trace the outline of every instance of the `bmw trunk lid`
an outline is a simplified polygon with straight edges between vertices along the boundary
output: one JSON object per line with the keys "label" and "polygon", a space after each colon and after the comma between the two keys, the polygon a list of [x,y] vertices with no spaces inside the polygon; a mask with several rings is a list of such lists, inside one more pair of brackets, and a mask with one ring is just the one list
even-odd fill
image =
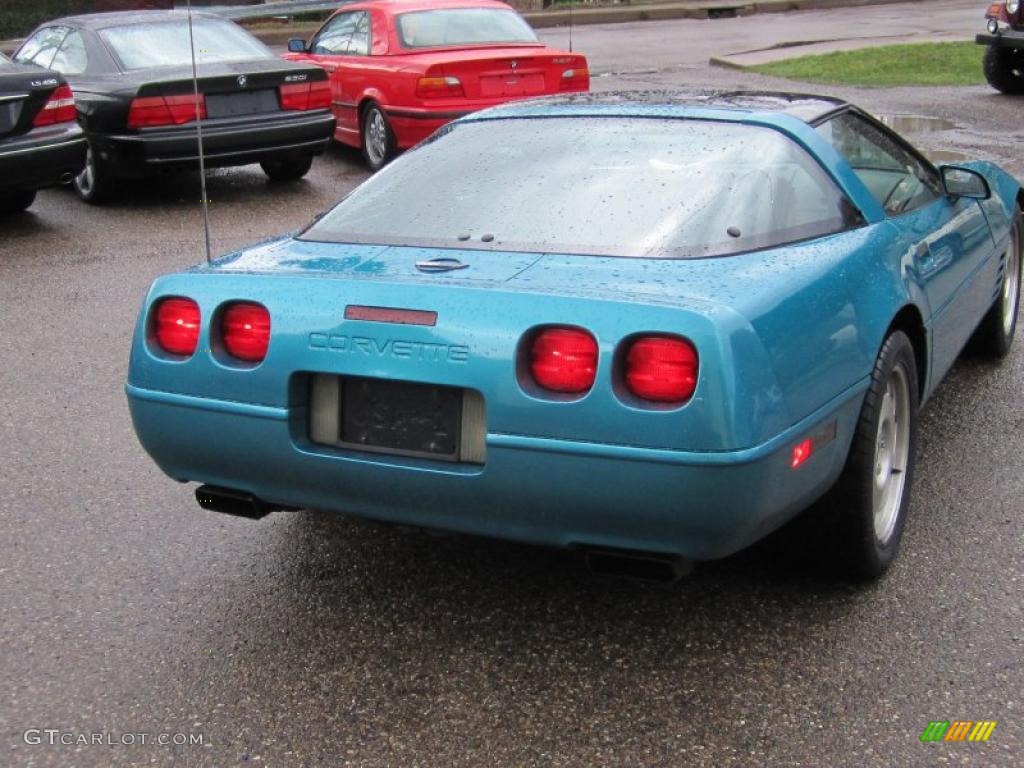
{"label": "bmw trunk lid", "polygon": [[[205,98],[205,105],[209,119],[280,111],[279,88],[284,85],[326,80],[326,75],[321,68],[274,59],[239,62],[209,62],[201,64],[198,71],[198,90]],[[190,95],[195,87],[190,67],[163,67],[148,69],[132,74],[139,82],[137,93],[139,97]]]}
{"label": "bmw trunk lid", "polygon": [[447,54],[431,54],[431,66],[427,69],[426,76],[457,77],[467,99],[515,99],[574,90],[585,90],[590,85],[586,59],[577,54],[526,47],[508,47],[479,50],[461,50]]}

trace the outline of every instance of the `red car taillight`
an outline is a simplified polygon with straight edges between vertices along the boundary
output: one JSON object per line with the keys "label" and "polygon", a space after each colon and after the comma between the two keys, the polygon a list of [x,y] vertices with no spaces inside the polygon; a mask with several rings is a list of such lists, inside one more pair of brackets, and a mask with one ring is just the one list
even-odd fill
{"label": "red car taillight", "polygon": [[157,343],[166,352],[177,355],[190,356],[195,352],[199,339],[201,316],[199,306],[195,301],[185,298],[168,298],[160,301],[155,308],[154,332]]}
{"label": "red car taillight", "polygon": [[537,384],[546,389],[563,393],[581,394],[590,390],[595,380],[598,357],[598,346],[593,336],[585,331],[573,328],[556,327],[543,330],[534,338],[531,348],[530,371]]}
{"label": "red car taillight", "polygon": [[[169,96],[137,97],[131,102],[128,118],[128,127],[133,129],[148,127],[185,124],[196,120],[197,102],[195,93]],[[199,93],[198,98],[199,119],[206,119],[207,115],[205,96]]]}
{"label": "red car taillight", "polygon": [[560,82],[560,89],[572,91],[585,91],[589,90],[590,84],[590,75],[589,70],[585,64],[574,68],[563,71]]}
{"label": "red car taillight", "polygon": [[230,304],[224,311],[221,322],[221,333],[225,349],[232,357],[249,362],[260,362],[265,359],[270,340],[271,320],[268,310],[260,304],[245,302]]}
{"label": "red car taillight", "polygon": [[457,77],[449,76],[431,76],[429,77],[421,77],[418,81],[416,89],[416,97],[423,99],[464,97],[465,95],[461,81]]}
{"label": "red car taillight", "polygon": [[630,392],[640,398],[654,402],[682,404],[692,396],[696,388],[698,369],[698,355],[691,343],[681,338],[664,336],[645,336],[633,341],[626,354],[624,375],[626,386]]}
{"label": "red car taillight", "polygon": [[74,121],[78,118],[72,89],[67,85],[63,85],[55,89],[44,106],[35,117],[33,125],[39,127]]}
{"label": "red car taillight", "polygon": [[331,107],[331,91],[329,82],[325,80],[304,83],[284,84],[279,87],[280,106],[282,110],[297,110],[302,111],[318,109],[325,109]]}

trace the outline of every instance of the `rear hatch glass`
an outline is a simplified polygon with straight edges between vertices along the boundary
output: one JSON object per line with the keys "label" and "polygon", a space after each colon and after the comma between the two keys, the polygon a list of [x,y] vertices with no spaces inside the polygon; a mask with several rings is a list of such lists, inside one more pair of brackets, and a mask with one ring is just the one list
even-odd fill
{"label": "rear hatch glass", "polygon": [[555,117],[472,121],[453,125],[371,178],[300,236],[307,240],[489,250],[664,258],[704,257],[761,249],[842,231],[860,223],[859,214],[814,159],[790,139],[773,129],[722,121],[604,117]]}

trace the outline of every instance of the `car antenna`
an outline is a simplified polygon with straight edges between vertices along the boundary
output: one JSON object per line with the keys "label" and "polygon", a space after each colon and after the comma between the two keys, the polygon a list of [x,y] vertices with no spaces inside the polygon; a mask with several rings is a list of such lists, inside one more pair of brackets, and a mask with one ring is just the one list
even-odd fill
{"label": "car antenna", "polygon": [[569,52],[572,53],[573,51],[573,18],[574,0],[570,0],[569,5]]}
{"label": "car antenna", "polygon": [[192,5],[192,0],[187,0],[187,12],[191,57],[194,102],[196,117],[199,166],[201,178],[201,196],[205,242],[205,252],[207,264],[212,261],[211,252],[211,243],[207,188],[206,182],[201,110],[199,104],[199,94],[196,53],[193,28]]}

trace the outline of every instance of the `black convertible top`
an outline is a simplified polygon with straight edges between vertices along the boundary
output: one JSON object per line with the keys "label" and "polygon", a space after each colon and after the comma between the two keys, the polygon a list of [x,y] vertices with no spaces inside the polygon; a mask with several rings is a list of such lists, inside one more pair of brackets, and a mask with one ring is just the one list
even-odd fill
{"label": "black convertible top", "polygon": [[[140,10],[136,11],[121,11],[67,16],[47,22],[44,26],[51,26],[63,24],[69,24],[87,29],[96,30],[112,27],[141,23],[148,23],[164,21],[186,21],[188,17],[187,11],[178,10]],[[224,20],[218,15],[193,10],[192,15],[193,19],[203,18]]]}

